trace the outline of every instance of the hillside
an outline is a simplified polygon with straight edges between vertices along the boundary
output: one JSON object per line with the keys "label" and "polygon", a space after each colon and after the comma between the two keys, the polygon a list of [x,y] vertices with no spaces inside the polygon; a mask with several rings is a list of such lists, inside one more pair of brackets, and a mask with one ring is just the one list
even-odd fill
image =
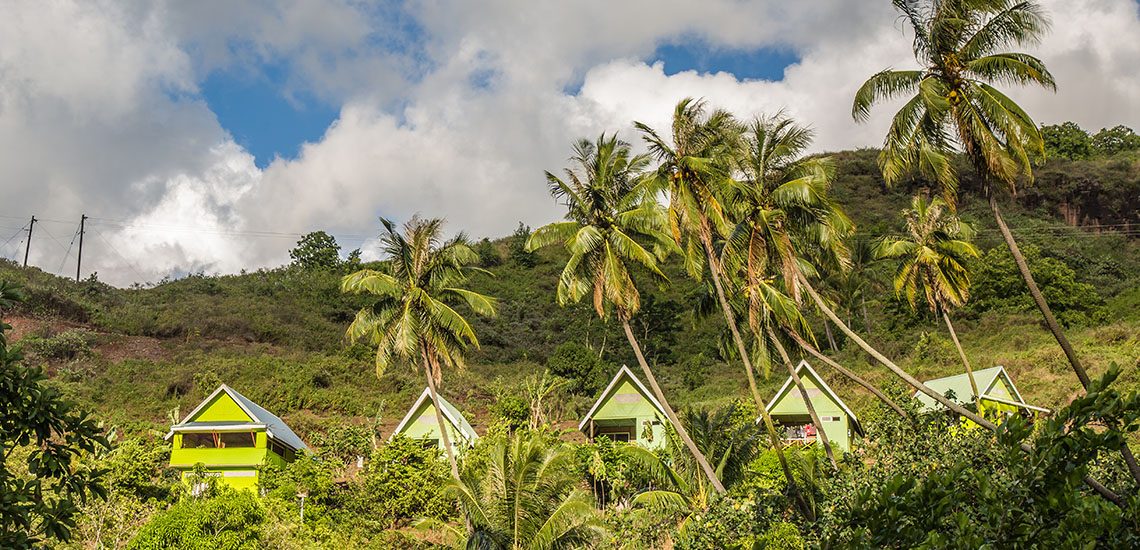
{"label": "hillside", "polygon": [[[0,277],[26,285],[30,301],[6,319],[34,362],[46,365],[56,384],[103,419],[130,434],[165,427],[174,409],[185,413],[221,381],[286,418],[303,438],[349,419],[359,422],[380,415],[382,428],[390,430],[423,387],[421,379],[405,368],[392,369],[379,381],[373,370],[370,349],[343,343],[344,328],[367,299],[338,293],[339,271],[307,271],[296,266],[216,277],[197,275],[140,288],[117,289],[93,279],[77,282],[0,262]],[[1140,389],[1140,239],[1136,238],[1140,164],[1131,156],[1104,160],[1052,162],[1038,171],[1036,185],[1025,186],[1005,214],[1034,265],[1044,270],[1038,280],[1069,327],[1069,335],[1090,372],[1099,373],[1114,362],[1124,367],[1123,384]],[[487,407],[530,374],[541,370],[559,345],[574,341],[595,350],[604,361],[606,376],[633,359],[617,326],[599,321],[587,305],[557,306],[554,291],[563,256],[552,248],[520,260],[511,250],[512,236],[490,242],[499,258],[484,260],[490,275],[474,274],[471,287],[501,300],[497,318],[472,320],[482,345],[464,372],[446,374],[441,391],[467,414],[479,431],[487,426]],[[966,179],[960,213],[978,229],[977,244],[986,254],[976,262],[973,304],[955,315],[960,338],[976,367],[1005,364],[1028,401],[1047,407],[1062,405],[1078,393],[1077,381],[1016,280],[1006,277],[1010,261],[985,204],[973,198],[976,182]],[[673,261],[666,270],[673,284],[664,290],[645,285],[645,311],[634,323],[666,389],[679,406],[708,406],[744,396],[747,389],[737,363],[724,363],[717,347],[724,325],[716,316],[703,320],[691,311],[704,289]],[[864,265],[865,290],[854,295],[837,284],[831,295],[846,298],[842,311],[874,344],[922,380],[958,372],[960,367],[943,325],[895,300],[890,285],[890,265]],[[839,177],[834,193],[857,225],[856,241],[900,230],[900,212],[917,188],[884,188],[871,149],[836,153]],[[888,374],[839,341],[835,355],[846,365],[874,382],[888,383]],[[871,403],[869,393],[825,373],[858,413]],[[565,422],[575,420],[591,401],[590,395],[566,395],[556,407]],[[778,371],[765,381],[761,392],[770,396],[784,379]],[[815,319],[816,337],[824,348],[829,346],[821,320]],[[863,321],[864,300],[870,331]]]}

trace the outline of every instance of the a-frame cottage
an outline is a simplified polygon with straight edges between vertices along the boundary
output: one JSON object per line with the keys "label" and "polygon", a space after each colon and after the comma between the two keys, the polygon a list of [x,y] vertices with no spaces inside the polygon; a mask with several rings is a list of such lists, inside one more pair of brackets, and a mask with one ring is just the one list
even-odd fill
{"label": "a-frame cottage", "polygon": [[[855,435],[863,433],[861,426],[856,415],[828,385],[824,379],[805,361],[801,361],[795,369],[802,382],[807,394],[822,424],[822,428],[833,448],[849,451]],[[784,429],[784,438],[786,442],[794,444],[809,444],[814,442],[817,437],[805,400],[790,375],[787,380],[768,404],[771,418]]]}
{"label": "a-frame cottage", "polygon": [[307,446],[282,420],[223,383],[180,422],[172,427],[166,437],[172,444],[170,466],[181,471],[184,482],[196,486],[193,471],[197,464],[203,464],[208,475],[219,477],[224,484],[238,489],[255,489],[258,485],[258,468],[267,463],[282,465],[293,461],[298,453],[306,452]]}
{"label": "a-frame cottage", "polygon": [[579,429],[592,440],[596,437],[604,436],[616,441],[635,443],[647,448],[654,449],[663,446],[665,442],[665,431],[663,422],[668,422],[665,410],[628,367],[623,366],[601,393],[589,411],[579,424]]}
{"label": "a-frame cottage", "polygon": [[[968,374],[964,373],[923,382],[929,387],[939,394],[944,396],[952,392],[954,401],[964,405],[976,401],[979,413],[993,417],[1024,412],[1028,414],[1041,413],[1050,413],[1049,409],[1028,404],[1022,397],[1008,373],[1002,365],[973,372],[980,394],[980,399],[975,399],[969,380]],[[916,391],[914,395],[922,404],[922,409],[928,411],[945,409],[942,405],[923,393]]]}
{"label": "a-frame cottage", "polygon": [[[439,432],[439,426],[429,388],[425,388],[390,437],[400,434],[411,439],[421,440],[425,446],[437,446],[440,450],[444,450],[443,442]],[[453,450],[458,453],[472,445],[479,436],[461,413],[440,394],[438,398],[443,411],[444,421]]]}

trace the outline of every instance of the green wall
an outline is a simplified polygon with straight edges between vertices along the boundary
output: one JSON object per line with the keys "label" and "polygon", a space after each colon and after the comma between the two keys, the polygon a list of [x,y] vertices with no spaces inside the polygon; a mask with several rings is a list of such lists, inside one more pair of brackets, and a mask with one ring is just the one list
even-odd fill
{"label": "green wall", "polygon": [[[648,448],[655,449],[665,445],[665,428],[663,423],[668,421],[627,377],[623,378],[596,410],[593,417],[596,436],[607,429],[613,427],[633,425],[635,433],[635,443]],[[583,430],[588,436],[590,432],[588,421]],[[651,425],[646,425],[647,420]]]}
{"label": "green wall", "polygon": [[[411,439],[436,439],[438,447],[441,451],[445,450],[440,434],[434,406],[430,400],[425,400],[415,412],[405,425],[400,433]],[[457,453],[461,452],[467,445],[459,429],[444,415],[444,423],[448,430],[449,439]]]}
{"label": "green wall", "polygon": [[[846,451],[850,450],[852,426],[849,416],[838,402],[829,396],[820,383],[807,369],[802,369],[799,374],[814,407],[823,424],[823,430],[833,447]],[[777,401],[769,405],[769,411],[774,421],[790,424],[810,423],[810,415],[807,406],[798,389],[793,382]],[[823,421],[823,417],[838,417],[839,421]]]}
{"label": "green wall", "polygon": [[223,421],[236,423],[247,422],[252,422],[250,416],[223,390],[205,407],[193,417],[186,421],[193,422]]}

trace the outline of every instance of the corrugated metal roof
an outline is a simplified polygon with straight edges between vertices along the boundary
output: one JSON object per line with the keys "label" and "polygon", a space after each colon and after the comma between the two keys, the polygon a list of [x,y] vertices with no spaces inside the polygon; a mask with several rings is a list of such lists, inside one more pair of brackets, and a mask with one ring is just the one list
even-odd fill
{"label": "corrugated metal roof", "polygon": [[[956,375],[927,381],[923,383],[940,395],[944,395],[949,391],[953,391],[955,395],[953,401],[963,404],[974,402],[974,398],[968,374],[964,373]],[[972,371],[980,391],[984,394],[990,389],[996,380],[1004,371],[1002,365],[988,368]],[[916,392],[915,396],[922,404],[923,410],[931,410],[942,409],[943,406],[930,397],[920,392]],[[1015,397],[1019,402],[1023,402],[1012,383],[1006,374],[1008,383]]]}

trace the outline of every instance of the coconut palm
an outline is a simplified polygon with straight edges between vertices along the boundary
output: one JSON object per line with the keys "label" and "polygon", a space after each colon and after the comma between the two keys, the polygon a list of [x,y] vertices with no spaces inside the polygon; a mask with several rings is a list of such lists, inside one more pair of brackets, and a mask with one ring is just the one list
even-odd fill
{"label": "coconut palm", "polygon": [[[462,234],[445,242],[441,237],[442,219],[423,219],[416,216],[404,224],[402,232],[389,220],[380,218],[386,232],[381,238],[381,250],[388,259],[380,270],[366,269],[344,276],[340,288],[347,293],[377,295],[376,301],[358,312],[345,334],[350,341],[363,340],[376,347],[375,365],[378,378],[396,361],[422,366],[436,412],[441,410],[437,390],[442,378],[442,367],[463,368],[465,354],[470,345],[478,348],[478,341],[472,327],[451,305],[464,302],[476,314],[492,316],[496,311],[496,300],[461,287],[466,281],[465,266],[479,260]],[[438,425],[454,478],[459,479],[458,468],[442,414],[436,414]]]}
{"label": "coconut palm", "polygon": [[[730,231],[730,221],[722,197],[735,183],[732,177],[735,161],[741,152],[743,128],[728,111],[718,110],[707,112],[703,101],[687,98],[677,103],[673,115],[671,140],[667,140],[646,124],[635,122],[651,152],[658,160],[656,184],[667,189],[669,197],[668,222],[674,241],[684,247],[685,266],[690,275],[700,278],[707,264],[721,309],[743,365],[752,395],[769,430],[772,443],[791,488],[795,491],[795,480],[785,459],[780,439],[776,433],[766,405],[759,392],[751,359],[736,322],[736,317],[722,282],[725,272],[713,244]],[[804,511],[813,520],[810,510],[800,496]]]}
{"label": "coconut palm", "polygon": [[728,187],[724,195],[737,222],[722,252],[726,273],[741,280],[747,301],[749,327],[757,340],[761,364],[768,363],[768,347],[774,347],[802,395],[828,457],[836,465],[832,448],[813,405],[776,331],[784,329],[812,338],[811,331],[796,305],[798,289],[795,276],[801,250],[810,250],[818,257],[828,258],[836,265],[843,264],[847,251],[841,239],[853,229],[852,224],[827,195],[834,171],[829,158],[803,156],[814,135],[811,129],[797,124],[782,113],[755,119],[749,127],[744,139],[745,146],[738,162],[743,177]]}
{"label": "coconut palm", "polygon": [[972,230],[955,216],[947,215],[948,205],[940,198],[934,198],[929,202],[921,194],[912,200],[912,207],[904,212],[907,230],[907,236],[883,239],[877,247],[875,256],[900,260],[894,276],[894,286],[897,296],[904,297],[913,308],[920,291],[931,311],[943,318],[966,369],[974,398],[981,398],[969,361],[961,346],[949,316],[949,311],[964,304],[969,297],[970,273],[964,265],[968,258],[978,256],[978,250],[967,240]]}
{"label": "coconut palm", "polygon": [[688,532],[692,518],[701,512],[708,509],[713,497],[708,485],[700,483],[700,479],[691,472],[670,463],[653,452],[637,446],[630,445],[619,448],[619,452],[641,471],[646,476],[653,481],[653,487],[638,493],[631,502],[637,508],[658,516],[679,518],[677,529],[679,536]]}
{"label": "coconut palm", "polygon": [[724,487],[679,422],[647,362],[630,325],[630,319],[641,309],[640,295],[629,268],[638,267],[661,285],[668,281],[657,264],[659,258],[673,248],[673,242],[664,234],[665,218],[642,176],[649,162],[646,156],[632,154],[628,143],[603,133],[596,141],[578,140],[571,160],[575,167],[567,170],[565,180],[547,171],[546,176],[551,193],[568,207],[567,221],[553,223],[538,229],[529,238],[526,247],[530,250],[561,242],[570,253],[570,258],[560,277],[556,295],[560,305],[578,301],[589,295],[598,317],[607,318],[607,305],[615,312],[652,391],[681,438],[717,491],[723,492]]}
{"label": "coconut palm", "polygon": [[547,442],[540,434],[519,432],[508,441],[503,439],[491,447],[485,470],[466,474],[462,480],[445,485],[445,492],[457,498],[468,526],[465,532],[440,521],[422,520],[416,525],[420,529],[441,533],[451,548],[476,548],[490,550],[547,550],[585,547],[603,532],[601,518],[587,493],[575,487],[581,479],[573,473],[574,451],[564,444]]}
{"label": "coconut palm", "polygon": [[[1030,158],[1044,155],[1043,139],[1031,116],[992,84],[1038,85],[1055,91],[1055,80],[1041,60],[1025,53],[1005,51],[1012,48],[1037,44],[1048,29],[1049,20],[1039,4],[1032,1],[1002,0],[894,0],[894,4],[914,32],[913,52],[922,69],[903,71],[885,70],[869,78],[855,95],[852,111],[855,120],[867,120],[871,106],[883,100],[914,94],[894,117],[878,161],[889,184],[914,170],[941,183],[945,196],[953,197],[957,182],[949,156],[959,150],[965,153],[983,184],[993,216],[1037,307],[1085,389],[1091,380],[1033,278],[1015,240],[1001,214],[996,197],[1000,191],[1012,191],[1018,178],[1032,179]],[[1133,478],[1140,483],[1140,467],[1127,444],[1121,450]]]}

